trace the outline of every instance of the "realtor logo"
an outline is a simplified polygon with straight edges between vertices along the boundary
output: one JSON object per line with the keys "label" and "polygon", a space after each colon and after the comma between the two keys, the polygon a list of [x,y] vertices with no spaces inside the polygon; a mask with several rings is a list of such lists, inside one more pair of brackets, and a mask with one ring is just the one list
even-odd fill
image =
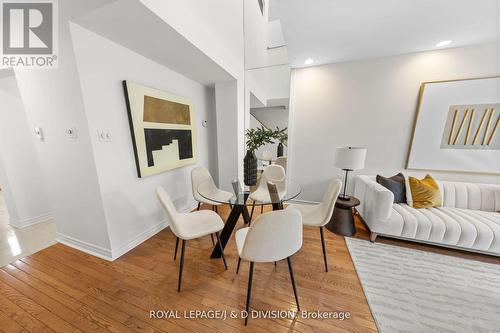
{"label": "realtor logo", "polygon": [[57,32],[56,21],[57,17],[55,9],[57,3],[48,0],[26,1],[5,0],[1,2],[2,14],[2,52],[1,67],[16,67],[55,68],[57,58],[56,53],[57,41],[55,34]]}

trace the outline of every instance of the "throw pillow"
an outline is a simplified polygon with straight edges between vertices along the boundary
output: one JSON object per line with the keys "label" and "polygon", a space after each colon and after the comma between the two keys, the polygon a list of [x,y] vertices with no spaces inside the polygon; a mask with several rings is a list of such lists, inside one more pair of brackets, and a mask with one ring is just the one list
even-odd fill
{"label": "throw pillow", "polygon": [[394,203],[407,203],[406,196],[405,179],[404,174],[400,173],[391,177],[384,177],[380,175],[376,175],[376,181],[383,186],[389,190],[394,194]]}
{"label": "throw pillow", "polygon": [[414,177],[408,177],[409,190],[411,194],[411,206],[415,208],[421,208],[440,207],[442,204],[442,200],[440,191],[439,186],[431,175],[427,175],[421,180]]}

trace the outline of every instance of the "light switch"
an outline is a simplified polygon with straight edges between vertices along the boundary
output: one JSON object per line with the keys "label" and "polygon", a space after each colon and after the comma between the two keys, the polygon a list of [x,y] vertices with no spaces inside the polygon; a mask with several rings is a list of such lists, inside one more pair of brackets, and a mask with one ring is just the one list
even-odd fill
{"label": "light switch", "polygon": [[40,127],[35,127],[35,128],[34,132],[36,136],[40,141],[44,141],[43,129]]}
{"label": "light switch", "polygon": [[73,127],[66,129],[65,133],[68,138],[76,139],[78,137],[77,132],[76,126],[75,128],[73,125]]}

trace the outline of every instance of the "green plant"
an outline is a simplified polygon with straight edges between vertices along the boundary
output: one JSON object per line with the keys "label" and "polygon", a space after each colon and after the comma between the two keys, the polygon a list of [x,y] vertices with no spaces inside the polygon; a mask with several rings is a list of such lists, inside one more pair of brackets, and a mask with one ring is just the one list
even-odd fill
{"label": "green plant", "polygon": [[274,138],[274,131],[265,128],[262,126],[259,128],[246,129],[246,139],[247,137],[246,143],[247,149],[252,152],[255,152],[257,149],[266,144],[273,143],[272,139]]}
{"label": "green plant", "polygon": [[287,143],[288,136],[287,131],[287,127],[283,129],[281,129],[278,127],[277,126],[275,131],[273,131],[273,135],[272,135],[274,139],[278,140],[278,142],[284,145],[288,144]]}

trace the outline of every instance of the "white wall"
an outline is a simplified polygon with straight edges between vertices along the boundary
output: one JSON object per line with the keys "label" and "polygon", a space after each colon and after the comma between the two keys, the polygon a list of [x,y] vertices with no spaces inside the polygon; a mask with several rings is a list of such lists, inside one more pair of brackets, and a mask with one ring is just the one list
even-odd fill
{"label": "white wall", "polygon": [[14,75],[0,79],[0,153],[1,159],[0,186],[4,192],[10,219],[9,223],[14,226],[20,228],[44,221],[50,218],[51,209],[39,163],[25,111],[21,101]]}
{"label": "white wall", "polygon": [[[134,245],[137,239],[143,239],[146,234],[156,232],[166,226],[165,216],[155,193],[156,187],[161,185],[169,192],[179,210],[188,211],[194,208],[196,204],[192,196],[190,173],[194,165],[143,178],[137,178],[135,161],[123,89],[121,80],[130,80],[151,87],[189,98],[194,105],[198,143],[198,164],[206,167],[213,173],[217,172],[216,123],[214,103],[214,88],[208,88],[146,58],[73,23],[71,28],[79,74],[99,181],[107,222],[109,226],[113,256],[120,255]],[[99,142],[97,134],[101,129],[111,134],[111,142]],[[201,126],[202,119],[208,121],[208,128]]]}
{"label": "white wall", "polygon": [[[59,25],[59,68],[55,70],[16,69],[15,72],[20,92],[29,122],[32,131],[35,127],[43,127],[45,138],[44,142],[35,141],[35,146],[43,173],[57,228],[58,240],[106,258],[110,256],[110,240],[97,176],[96,167],[78,76],[68,22],[64,13],[73,9],[72,2],[59,1],[60,18]],[[65,130],[76,126],[78,137],[75,139],[66,137]]]}
{"label": "white wall", "polygon": [[[489,44],[360,61],[333,64],[294,70],[292,74],[290,122],[289,135],[289,165],[291,177],[303,185],[302,200],[319,200],[325,187],[326,180],[341,174],[334,166],[334,149],[339,146],[366,146],[368,151],[365,169],[357,173],[366,174],[382,174],[388,176],[405,169],[406,160],[415,116],[419,89],[422,82],[431,81],[495,76],[500,74],[499,44]],[[464,174],[431,171],[437,178],[444,179],[491,183],[500,183],[500,177],[496,175]],[[424,173],[411,171],[412,174],[420,175]]]}
{"label": "white wall", "polygon": [[209,1],[191,0],[178,1],[174,0],[139,0],[146,6],[217,63],[237,79],[243,76],[244,47],[243,34],[243,2],[232,0],[213,0]]}

